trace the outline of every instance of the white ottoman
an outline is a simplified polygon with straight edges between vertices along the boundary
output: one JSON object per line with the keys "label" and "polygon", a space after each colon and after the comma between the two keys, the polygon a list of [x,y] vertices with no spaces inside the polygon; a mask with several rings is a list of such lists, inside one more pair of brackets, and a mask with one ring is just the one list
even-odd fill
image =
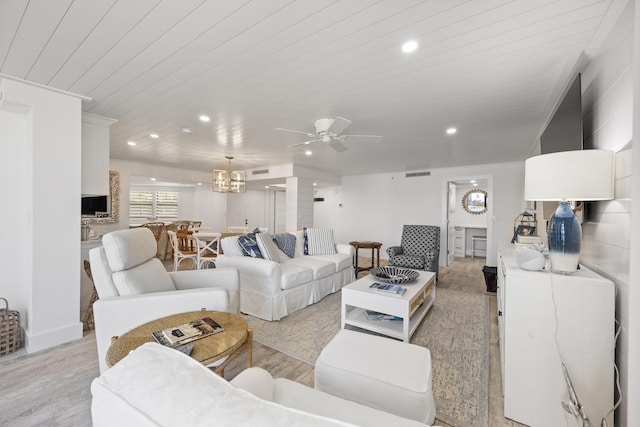
{"label": "white ottoman", "polygon": [[432,425],[436,413],[432,390],[431,359],[429,350],[423,347],[391,339],[348,330],[341,330],[323,349],[315,364],[315,388],[324,392],[407,418]]}

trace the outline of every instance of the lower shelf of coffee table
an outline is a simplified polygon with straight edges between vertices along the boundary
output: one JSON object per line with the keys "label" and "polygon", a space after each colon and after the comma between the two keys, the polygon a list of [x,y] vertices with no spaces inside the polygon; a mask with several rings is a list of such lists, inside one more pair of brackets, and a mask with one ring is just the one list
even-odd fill
{"label": "lower shelf of coffee table", "polygon": [[[347,312],[344,323],[357,327],[398,339],[404,339],[404,320],[369,320],[366,316],[366,309],[352,306],[347,308]],[[430,291],[422,304],[422,305],[415,310],[409,321],[409,338],[413,334],[433,304],[434,300],[433,295]]]}

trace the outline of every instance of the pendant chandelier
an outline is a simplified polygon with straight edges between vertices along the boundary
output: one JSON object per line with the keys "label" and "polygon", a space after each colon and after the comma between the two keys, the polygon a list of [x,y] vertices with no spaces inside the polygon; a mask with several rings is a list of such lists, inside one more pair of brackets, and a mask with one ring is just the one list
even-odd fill
{"label": "pendant chandelier", "polygon": [[233,158],[232,156],[226,156],[229,162],[229,171],[214,169],[213,174],[213,191],[223,193],[242,193],[246,191],[245,182],[245,171],[232,171],[230,163]]}

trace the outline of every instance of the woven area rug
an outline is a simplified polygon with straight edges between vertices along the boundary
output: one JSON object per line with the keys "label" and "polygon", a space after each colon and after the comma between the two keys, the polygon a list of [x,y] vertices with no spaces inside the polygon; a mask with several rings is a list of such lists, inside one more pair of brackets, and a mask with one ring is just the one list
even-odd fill
{"label": "woven area rug", "polygon": [[[456,427],[488,425],[489,339],[489,301],[488,296],[446,289],[437,288],[435,303],[412,337],[411,342],[429,348],[432,358],[433,389],[438,420]],[[266,346],[313,365],[321,350],[339,330],[341,293],[339,292],[328,296],[321,301],[275,322],[269,322],[250,316],[244,316],[254,331],[254,340]]]}

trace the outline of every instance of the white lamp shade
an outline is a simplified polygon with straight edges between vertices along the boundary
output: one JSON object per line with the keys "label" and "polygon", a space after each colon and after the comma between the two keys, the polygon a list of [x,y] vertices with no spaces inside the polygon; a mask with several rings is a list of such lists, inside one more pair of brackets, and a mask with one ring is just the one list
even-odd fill
{"label": "white lamp shade", "polygon": [[571,201],[606,200],[614,198],[614,152],[606,150],[576,150],[546,154],[530,158],[525,161],[525,183],[524,196],[525,200],[546,201],[558,201],[562,200]]}

